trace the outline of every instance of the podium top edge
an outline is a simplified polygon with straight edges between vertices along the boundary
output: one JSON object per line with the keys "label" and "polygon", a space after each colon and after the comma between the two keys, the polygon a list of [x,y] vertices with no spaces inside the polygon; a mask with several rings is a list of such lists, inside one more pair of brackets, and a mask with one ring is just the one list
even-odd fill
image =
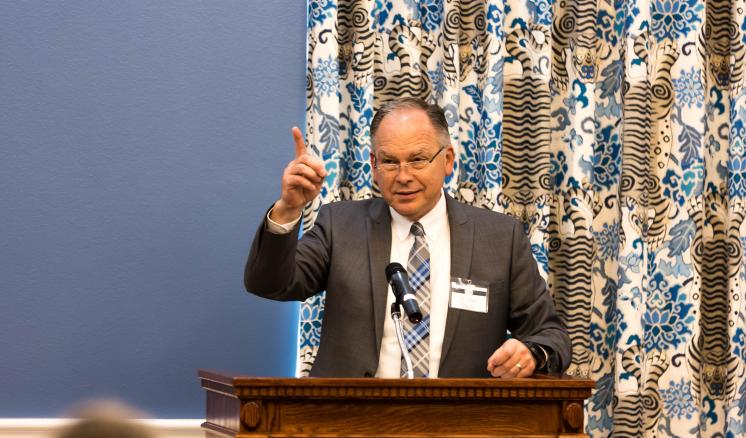
{"label": "podium top edge", "polygon": [[397,379],[367,378],[271,377],[250,376],[231,372],[200,369],[197,376],[203,381],[210,381],[233,387],[274,387],[278,386],[293,387],[314,387],[318,388],[331,387],[385,388],[389,387],[412,388],[451,388],[455,387],[472,388],[508,388],[545,389],[549,388],[564,389],[595,389],[595,381],[591,379],[573,377],[565,375],[557,376],[537,375],[531,378],[513,379],[487,378],[471,378]]}

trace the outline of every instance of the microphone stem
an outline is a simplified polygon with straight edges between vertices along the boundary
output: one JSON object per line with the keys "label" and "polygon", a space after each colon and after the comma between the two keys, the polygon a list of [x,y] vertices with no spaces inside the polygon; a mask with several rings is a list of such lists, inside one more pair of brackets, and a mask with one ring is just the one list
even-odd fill
{"label": "microphone stem", "polygon": [[397,337],[406,367],[406,374],[408,379],[413,379],[414,377],[413,369],[410,355],[404,341],[401,319],[400,307],[399,303],[396,302],[391,304],[391,315],[396,331]]}

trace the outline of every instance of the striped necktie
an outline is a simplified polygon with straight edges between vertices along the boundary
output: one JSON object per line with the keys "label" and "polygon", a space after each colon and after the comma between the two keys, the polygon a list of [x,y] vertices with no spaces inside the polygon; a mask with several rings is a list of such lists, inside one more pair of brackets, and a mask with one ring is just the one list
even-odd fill
{"label": "striped necktie", "polygon": [[[405,333],[404,337],[405,345],[411,356],[414,374],[415,377],[427,377],[429,373],[429,348],[430,296],[430,255],[423,226],[418,222],[414,222],[410,231],[414,236],[414,243],[410,251],[407,269],[411,288],[416,298],[423,316],[422,320],[416,324],[412,324],[405,318],[404,323]],[[404,360],[402,360],[401,376],[406,376],[406,368]]]}

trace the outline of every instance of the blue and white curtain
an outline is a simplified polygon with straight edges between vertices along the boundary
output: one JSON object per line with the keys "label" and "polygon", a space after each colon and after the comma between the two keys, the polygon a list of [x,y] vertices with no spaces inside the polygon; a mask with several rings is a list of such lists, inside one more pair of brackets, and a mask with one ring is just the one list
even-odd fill
{"label": "blue and white curtain", "polygon": [[[369,124],[376,108],[387,99],[406,95],[422,97],[445,108],[457,157],[456,173],[446,181],[447,190],[463,202],[510,214],[524,223],[534,254],[573,340],[572,375],[594,378],[598,385],[586,408],[587,432],[594,436],[742,436],[746,435],[746,336],[745,331],[746,235],[746,0],[380,0],[308,0],[307,143],[323,159],[330,174],[317,201],[306,210],[304,228],[309,228],[321,203],[378,196],[371,177]],[[310,369],[318,342],[324,295],[302,305],[299,352],[301,376]]]}

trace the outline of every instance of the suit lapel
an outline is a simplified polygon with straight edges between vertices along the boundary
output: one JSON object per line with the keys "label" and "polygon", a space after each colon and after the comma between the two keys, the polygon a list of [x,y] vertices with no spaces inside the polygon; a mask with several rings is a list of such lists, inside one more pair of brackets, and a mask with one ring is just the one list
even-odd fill
{"label": "suit lapel", "polygon": [[383,327],[387,313],[386,308],[388,285],[385,275],[385,269],[390,260],[391,246],[391,217],[386,203],[381,200],[372,203],[369,212],[366,229],[369,254],[370,271],[372,288],[373,315],[376,339],[376,350],[380,355],[381,342],[383,334]]}
{"label": "suit lapel", "polygon": [[[463,206],[457,201],[446,194],[446,202],[449,220],[450,234],[451,260],[451,277],[469,278],[473,248],[474,230],[474,224],[468,217],[464,211]],[[441,366],[444,362],[458,326],[458,322],[461,311],[449,307],[448,309],[440,362]],[[449,294],[450,292],[450,281],[449,283]]]}

